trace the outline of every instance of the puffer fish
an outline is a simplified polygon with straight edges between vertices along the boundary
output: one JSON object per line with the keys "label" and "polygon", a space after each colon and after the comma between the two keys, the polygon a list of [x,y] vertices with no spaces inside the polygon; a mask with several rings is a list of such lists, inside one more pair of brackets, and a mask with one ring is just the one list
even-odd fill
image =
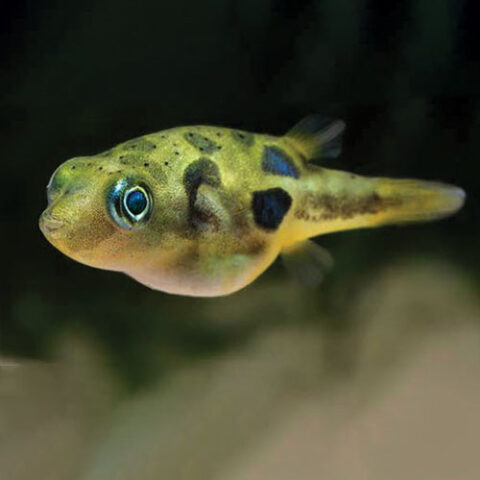
{"label": "puffer fish", "polygon": [[98,155],[71,158],[59,166],[51,177],[47,187],[48,206],[40,218],[40,229],[52,245],[74,260],[93,267],[124,273],[146,286],[169,293],[196,296],[219,296],[236,292],[249,284],[265,271],[280,254],[288,258],[303,257],[315,245],[309,238],[338,231],[397,223],[437,219],[454,213],[463,205],[466,193],[460,188],[436,182],[363,176],[315,165],[311,160],[339,156],[345,123],[340,120],[328,121],[318,116],[309,116],[282,137],[213,126],[184,126],[146,135],[126,142]]}

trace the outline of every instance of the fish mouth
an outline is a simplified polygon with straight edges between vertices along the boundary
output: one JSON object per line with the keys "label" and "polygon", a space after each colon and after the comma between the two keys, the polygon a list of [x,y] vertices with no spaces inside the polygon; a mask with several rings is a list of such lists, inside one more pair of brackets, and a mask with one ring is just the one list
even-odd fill
{"label": "fish mouth", "polygon": [[48,237],[57,234],[65,228],[66,222],[54,216],[51,212],[46,211],[40,216],[39,223],[39,227],[43,234]]}

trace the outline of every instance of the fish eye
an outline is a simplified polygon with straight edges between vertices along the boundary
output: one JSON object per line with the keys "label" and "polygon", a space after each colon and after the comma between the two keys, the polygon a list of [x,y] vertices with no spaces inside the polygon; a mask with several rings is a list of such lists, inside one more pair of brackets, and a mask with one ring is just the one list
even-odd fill
{"label": "fish eye", "polygon": [[148,213],[149,207],[149,200],[147,192],[140,186],[137,186],[130,189],[126,190],[123,196],[123,206],[125,211],[129,216],[132,220],[137,222],[141,220]]}
{"label": "fish eye", "polygon": [[152,205],[152,197],[147,187],[141,184],[133,185],[129,184],[126,180],[121,180],[115,184],[111,192],[108,197],[108,209],[111,216],[116,223],[121,227],[127,229],[133,229],[147,220],[150,214]]}

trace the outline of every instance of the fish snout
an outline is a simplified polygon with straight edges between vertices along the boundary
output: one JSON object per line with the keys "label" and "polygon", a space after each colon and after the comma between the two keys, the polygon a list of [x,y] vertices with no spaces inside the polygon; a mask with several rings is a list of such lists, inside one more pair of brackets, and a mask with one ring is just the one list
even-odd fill
{"label": "fish snout", "polygon": [[47,210],[41,214],[39,221],[39,225],[40,229],[45,236],[49,237],[53,236],[66,228],[66,224],[65,220],[61,219],[54,215],[53,215],[51,211]]}

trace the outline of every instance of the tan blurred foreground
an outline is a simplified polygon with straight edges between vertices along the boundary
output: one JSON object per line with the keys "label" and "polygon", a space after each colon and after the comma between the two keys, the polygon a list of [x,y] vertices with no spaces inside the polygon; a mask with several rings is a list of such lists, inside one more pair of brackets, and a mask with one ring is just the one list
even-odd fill
{"label": "tan blurred foreground", "polygon": [[[82,337],[71,335],[59,350],[58,361],[50,364],[0,359],[0,480],[9,480],[315,480],[322,479],[355,480],[477,480],[480,476],[480,308],[478,294],[462,276],[449,265],[409,265],[381,271],[365,288],[352,313],[357,330],[346,338],[331,338],[313,321],[266,330],[242,349],[175,372],[156,386],[135,396],[122,396],[94,347]],[[354,366],[341,374],[331,369],[324,352],[337,348],[350,350]],[[280,294],[271,297],[291,311],[302,311],[303,294],[287,298]],[[236,309],[235,297],[231,297],[232,309]]]}

